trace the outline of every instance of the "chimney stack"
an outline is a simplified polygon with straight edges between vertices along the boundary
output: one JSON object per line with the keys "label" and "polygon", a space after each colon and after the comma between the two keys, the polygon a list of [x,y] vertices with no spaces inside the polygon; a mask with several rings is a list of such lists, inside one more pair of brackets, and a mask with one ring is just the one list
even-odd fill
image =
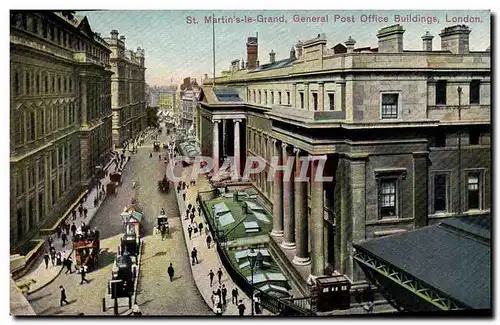
{"label": "chimney stack", "polygon": [[431,52],[432,50],[432,44],[434,36],[429,33],[431,32],[427,31],[426,32],[421,38],[423,42],[422,44],[423,46],[423,51]]}
{"label": "chimney stack", "polygon": [[256,68],[258,65],[257,60],[258,62],[258,37],[248,37],[247,44],[247,66],[248,70],[252,70]]}
{"label": "chimney stack", "polygon": [[401,25],[397,24],[380,29],[377,34],[378,39],[378,52],[385,53],[398,53],[403,52],[403,35],[405,31]]}
{"label": "chimney stack", "polygon": [[347,51],[347,53],[353,53],[354,49],[354,44],[355,46],[356,42],[350,35],[348,39],[345,43]]}
{"label": "chimney stack", "polygon": [[465,54],[469,53],[469,35],[471,31],[466,25],[456,25],[454,26],[445,28],[439,35],[441,38],[441,50],[445,51],[449,51],[454,54]]}
{"label": "chimney stack", "polygon": [[270,62],[271,64],[275,63],[275,55],[276,55],[274,51],[272,49],[270,53],[269,52]]}
{"label": "chimney stack", "polygon": [[118,39],[118,36],[119,34],[117,30],[113,30],[109,33],[111,34],[111,39]]}
{"label": "chimney stack", "polygon": [[123,34],[121,37],[120,35],[120,40],[123,42],[125,42],[126,38]]}
{"label": "chimney stack", "polygon": [[302,45],[303,45],[301,41],[299,39],[299,41],[296,45],[296,49],[297,59],[301,59],[302,57]]}
{"label": "chimney stack", "polygon": [[290,52],[290,59],[296,59],[296,52],[294,46],[292,46]]}

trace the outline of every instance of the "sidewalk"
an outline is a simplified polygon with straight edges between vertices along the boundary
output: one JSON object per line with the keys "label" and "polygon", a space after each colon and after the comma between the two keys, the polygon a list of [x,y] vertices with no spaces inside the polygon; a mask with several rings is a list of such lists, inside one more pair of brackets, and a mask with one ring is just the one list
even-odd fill
{"label": "sidewalk", "polygon": [[[199,191],[206,191],[212,188],[207,178],[203,175],[199,175],[195,186],[191,186],[187,189],[186,202],[183,201],[182,194],[177,193],[177,183],[174,188],[176,192],[177,200],[179,208],[181,221],[188,251],[188,257],[191,262],[191,252],[194,246],[197,248],[199,264],[191,265],[193,276],[199,291],[208,305],[213,309],[213,304],[211,299],[213,291],[216,291],[219,286],[217,276],[214,277],[213,285],[211,288],[208,274],[211,270],[216,274],[220,267],[223,272],[221,284],[224,284],[227,289],[227,304],[223,311],[223,315],[230,316],[235,316],[239,315],[237,304],[232,304],[231,299],[231,292],[236,286],[239,294],[237,300],[242,300],[246,308],[245,313],[246,316],[251,315],[251,299],[232,281],[220,260],[213,240],[210,249],[207,248],[205,230],[204,228],[201,233],[192,233],[192,238],[190,241],[187,229],[191,220],[184,220],[187,207],[190,203],[196,207],[196,198]],[[182,180],[188,184],[189,183],[192,166],[189,166],[182,169]],[[199,224],[201,220],[206,228],[206,221],[204,216],[199,216],[196,208],[194,223]],[[271,315],[266,309],[261,315]]]}
{"label": "sidewalk", "polygon": [[[22,277],[17,280],[15,284],[19,285],[34,280],[37,282],[31,284],[28,294],[36,292],[52,282],[63,270],[63,265],[52,265],[51,259],[49,261],[48,268],[46,268],[43,256],[44,256],[44,252],[35,263],[30,271]],[[85,218],[83,212],[80,218],[78,211],[74,222],[77,228],[81,227],[82,222],[85,222],[88,226],[101,205],[105,200],[107,195],[105,191],[104,195],[98,203],[97,207],[93,206],[94,199],[97,195],[97,189],[95,186],[88,192],[86,201],[83,202],[83,206],[88,209],[87,217]],[[52,244],[56,251],[56,254],[61,251],[62,260],[73,254],[72,241],[72,234],[70,230],[69,236],[68,234],[65,247],[63,247],[63,243],[61,239],[57,237],[57,234],[52,234],[53,244]],[[102,185],[106,188],[107,184],[110,183],[109,174],[101,180]],[[115,171],[115,164],[110,162],[104,169],[108,171]],[[43,239],[45,239],[45,251],[49,253],[48,236]],[[73,220],[71,213],[66,220],[72,225]],[[128,161],[126,153],[125,163],[124,161],[123,167],[124,169],[129,160]],[[75,260],[74,255],[72,257],[74,262]]]}

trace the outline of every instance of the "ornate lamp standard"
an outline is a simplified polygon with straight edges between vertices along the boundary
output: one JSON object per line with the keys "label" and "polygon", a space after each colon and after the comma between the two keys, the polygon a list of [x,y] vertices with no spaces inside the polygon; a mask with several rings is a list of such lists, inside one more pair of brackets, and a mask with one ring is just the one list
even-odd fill
{"label": "ornate lamp standard", "polygon": [[254,293],[254,267],[257,265],[261,265],[263,260],[263,256],[259,249],[259,252],[255,252],[255,251],[252,247],[250,251],[247,255],[250,264],[251,270],[251,285],[252,289],[251,296],[251,315],[254,316],[254,303],[253,299]]}

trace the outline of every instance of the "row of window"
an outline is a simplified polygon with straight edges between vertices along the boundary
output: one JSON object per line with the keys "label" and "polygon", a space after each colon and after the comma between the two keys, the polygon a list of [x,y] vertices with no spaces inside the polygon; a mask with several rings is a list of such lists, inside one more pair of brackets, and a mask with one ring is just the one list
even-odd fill
{"label": "row of window", "polygon": [[57,94],[68,94],[73,92],[74,84],[73,77],[65,74],[43,71],[21,71],[16,70],[14,73],[13,88],[16,96],[25,95]]}
{"label": "row of window", "polygon": [[[447,103],[448,85],[446,80],[439,80],[436,82],[435,99],[436,105],[446,105]],[[480,104],[480,90],[481,80],[472,80],[469,84],[469,104]],[[462,95],[458,87],[457,90],[457,95],[459,96],[462,105],[468,104],[461,97]]]}
{"label": "row of window", "polygon": [[[56,170],[60,170],[64,168],[68,168],[75,163],[78,164],[79,158],[78,152],[71,142],[66,145],[58,146],[49,156],[49,174]],[[26,189],[24,185],[24,170],[26,170],[28,177],[28,185],[29,189],[34,189],[36,186],[36,176],[38,176],[38,183],[43,184],[45,180],[45,164],[44,160],[39,160],[28,166],[17,175],[16,186],[16,192],[18,197],[25,193]],[[38,169],[38,175],[35,173]]]}
{"label": "row of window", "polygon": [[14,123],[15,133],[14,143],[19,146],[36,140],[54,132],[74,125],[77,120],[75,103],[68,104],[63,104],[59,106],[43,107],[36,110],[22,111],[24,110],[16,110],[14,113],[14,118],[17,123]]}
{"label": "row of window", "polygon": [[11,25],[17,28],[33,34],[57,45],[72,51],[85,52],[96,57],[100,61],[106,64],[109,64],[109,54],[100,48],[91,45],[91,42],[67,32],[59,27],[44,19],[35,15],[26,13],[15,13],[11,15]]}
{"label": "row of window", "polygon": [[[34,195],[29,198],[27,207],[23,205],[19,206],[17,210],[17,225],[16,229],[18,238],[22,237],[26,232],[30,232],[46,214],[45,207],[45,191],[49,191],[49,198],[47,202],[47,206],[49,209],[56,204],[61,194],[71,189],[72,185],[74,187],[79,176],[76,168],[73,173],[70,169],[63,169],[59,175],[59,192],[57,192],[56,185],[56,179],[54,178],[50,181],[51,186],[48,185],[38,190],[38,195]],[[38,206],[36,203],[36,198],[38,198]],[[17,192],[19,193],[23,194],[23,192]],[[16,182],[19,184],[19,180]]]}
{"label": "row of window", "polygon": [[[469,138],[468,145],[477,145],[481,144],[481,131],[478,129],[474,128],[470,128],[468,132]],[[446,134],[444,132],[437,134],[435,137],[434,143],[434,147],[446,147]]]}

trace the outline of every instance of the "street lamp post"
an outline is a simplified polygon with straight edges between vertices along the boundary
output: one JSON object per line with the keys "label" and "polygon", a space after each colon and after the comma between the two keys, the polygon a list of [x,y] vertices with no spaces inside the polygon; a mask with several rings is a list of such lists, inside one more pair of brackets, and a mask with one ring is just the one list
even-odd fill
{"label": "street lamp post", "polygon": [[[459,130],[458,137],[458,197],[459,201],[458,212],[460,215],[462,208],[461,187],[462,187],[461,182],[461,151],[461,133]],[[461,118],[461,101],[462,89],[459,85],[457,88],[458,96],[458,119],[460,122]]]}
{"label": "street lamp post", "polygon": [[254,300],[253,302],[254,296],[254,270],[255,266],[260,264],[263,260],[263,257],[259,249],[259,252],[255,252],[255,251],[252,247],[250,251],[247,255],[250,264],[251,270],[251,298],[250,296],[251,302],[251,315],[254,316]]}

